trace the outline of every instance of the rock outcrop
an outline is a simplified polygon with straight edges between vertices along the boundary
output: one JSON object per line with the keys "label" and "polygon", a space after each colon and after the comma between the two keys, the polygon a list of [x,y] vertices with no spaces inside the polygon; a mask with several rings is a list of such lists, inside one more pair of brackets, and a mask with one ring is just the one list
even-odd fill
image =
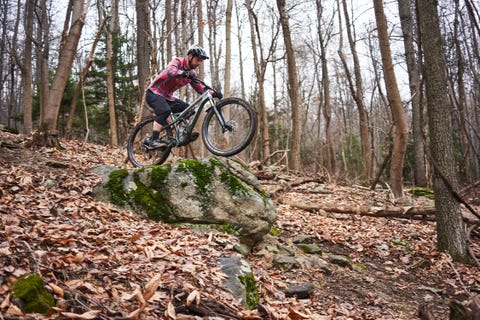
{"label": "rock outcrop", "polygon": [[263,190],[253,174],[237,162],[226,159],[211,158],[203,161],[185,159],[173,164],[140,168],[135,170],[115,169],[111,167],[97,168],[96,172],[102,174],[106,178],[102,189],[95,192],[97,197],[105,199],[107,194],[110,200],[117,205],[127,207],[150,219],[172,223],[183,223],[215,225],[230,233],[237,235],[242,243],[253,246],[262,240],[264,235],[268,233],[276,217],[276,210],[267,193]]}

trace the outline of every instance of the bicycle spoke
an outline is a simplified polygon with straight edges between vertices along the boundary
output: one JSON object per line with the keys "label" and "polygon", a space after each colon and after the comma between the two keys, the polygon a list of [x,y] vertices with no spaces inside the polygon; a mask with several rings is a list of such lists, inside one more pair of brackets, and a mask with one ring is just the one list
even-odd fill
{"label": "bicycle spoke", "polygon": [[203,128],[203,137],[206,147],[214,154],[222,156],[230,156],[243,150],[248,144],[254,136],[256,128],[256,118],[253,112],[245,101],[239,99],[232,98],[224,100],[219,103],[218,107],[225,122],[223,127],[216,114],[211,110],[206,117]]}
{"label": "bicycle spoke", "polygon": [[[144,143],[146,138],[150,136],[153,128],[153,118],[150,118],[143,121],[135,127],[129,139],[127,147],[128,156],[133,165],[138,167],[161,164],[168,158],[171,148],[167,147],[162,147],[154,149],[151,149]],[[166,134],[164,134],[164,135],[166,139]]]}

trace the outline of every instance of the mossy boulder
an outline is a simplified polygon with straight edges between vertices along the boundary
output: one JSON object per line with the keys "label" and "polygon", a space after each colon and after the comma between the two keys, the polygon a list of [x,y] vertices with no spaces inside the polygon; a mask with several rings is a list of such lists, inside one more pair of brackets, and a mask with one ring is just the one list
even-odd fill
{"label": "mossy boulder", "polygon": [[54,306],[55,302],[53,296],[45,287],[43,279],[39,276],[35,274],[29,274],[23,276],[13,283],[12,290],[14,300],[19,306],[24,313],[37,313],[46,314],[50,308]]}
{"label": "mossy boulder", "polygon": [[119,169],[110,171],[108,180],[104,184],[103,189],[108,193],[110,200],[117,205],[127,207],[152,220],[173,223],[206,224],[216,225],[223,230],[227,230],[239,236],[241,242],[251,246],[262,240],[263,236],[269,232],[276,217],[276,210],[267,193],[263,190],[253,174],[240,164],[231,160],[221,160],[214,158],[201,161],[185,159],[173,164],[140,168],[135,170]]}

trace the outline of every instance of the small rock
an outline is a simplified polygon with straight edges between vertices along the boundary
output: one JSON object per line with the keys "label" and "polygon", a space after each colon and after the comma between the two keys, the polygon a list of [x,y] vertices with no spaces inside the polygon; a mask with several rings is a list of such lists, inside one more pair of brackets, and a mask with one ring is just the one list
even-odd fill
{"label": "small rock", "polygon": [[314,291],[314,287],[313,284],[309,283],[302,283],[298,284],[290,284],[286,290],[284,290],[285,296],[288,297],[292,297],[296,296],[298,300],[299,299],[306,299],[310,297]]}
{"label": "small rock", "polygon": [[237,252],[241,254],[243,257],[247,257],[249,254],[251,250],[250,247],[245,244],[239,243],[241,244],[236,244],[233,249]]}
{"label": "small rock", "polygon": [[273,262],[274,267],[281,269],[287,270],[296,269],[300,267],[300,266],[297,260],[293,257],[280,254],[276,254],[278,255],[275,255],[272,262]]}
{"label": "small rock", "polygon": [[300,234],[296,236],[292,239],[292,242],[295,244],[305,243],[304,244],[313,244],[316,238],[314,236],[310,235],[302,234]]}
{"label": "small rock", "polygon": [[296,246],[305,253],[316,254],[320,254],[322,253],[322,249],[317,245],[315,244],[301,243],[300,243],[296,245]]}
{"label": "small rock", "polygon": [[387,251],[389,250],[389,246],[386,244],[382,244],[377,246],[378,249],[383,251]]}
{"label": "small rock", "polygon": [[329,254],[328,259],[332,264],[340,265],[338,266],[352,268],[352,266],[351,262],[347,257],[339,255],[330,255]]}

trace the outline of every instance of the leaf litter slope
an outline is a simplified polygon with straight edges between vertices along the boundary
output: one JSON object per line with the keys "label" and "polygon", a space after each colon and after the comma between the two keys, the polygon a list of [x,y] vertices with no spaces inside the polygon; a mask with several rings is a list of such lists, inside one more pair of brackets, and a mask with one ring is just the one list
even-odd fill
{"label": "leaf litter slope", "polygon": [[[40,273],[55,294],[58,307],[51,316],[38,316],[46,318],[72,317],[98,319],[127,317],[144,319],[181,318],[183,313],[195,313],[197,320],[212,315],[225,319],[415,319],[419,304],[426,304],[439,319],[447,319],[449,298],[463,299],[467,293],[480,288],[476,267],[456,264],[435,250],[435,227],[432,222],[366,217],[354,215],[304,211],[291,206],[278,203],[278,219],[275,226],[280,232],[280,241],[287,245],[298,234],[312,235],[324,251],[324,258],[328,261],[328,253],[347,256],[352,262],[351,268],[329,264],[330,274],[314,269],[279,270],[273,267],[268,256],[250,255],[248,259],[254,270],[259,287],[262,309],[250,311],[219,289],[224,277],[217,264],[219,257],[232,255],[237,239],[222,233],[195,233],[192,229],[143,220],[133,213],[93,199],[91,193],[94,187],[100,183],[100,177],[88,171],[92,167],[105,164],[123,166],[124,150],[74,141],[61,141],[65,150],[24,148],[22,136],[0,133],[0,211],[1,215],[0,242],[0,298],[1,314],[19,315],[19,311],[9,299],[10,288],[13,281],[25,273]],[[292,190],[281,195],[294,201],[329,206],[382,205],[388,203],[388,195],[380,191],[367,191],[356,187],[325,184],[320,186],[331,193],[308,193]],[[298,300],[294,297],[285,297],[283,290],[289,283],[314,283],[315,289],[310,299]],[[479,238],[472,238],[472,249],[479,255]],[[314,184],[301,187],[319,188]]]}

